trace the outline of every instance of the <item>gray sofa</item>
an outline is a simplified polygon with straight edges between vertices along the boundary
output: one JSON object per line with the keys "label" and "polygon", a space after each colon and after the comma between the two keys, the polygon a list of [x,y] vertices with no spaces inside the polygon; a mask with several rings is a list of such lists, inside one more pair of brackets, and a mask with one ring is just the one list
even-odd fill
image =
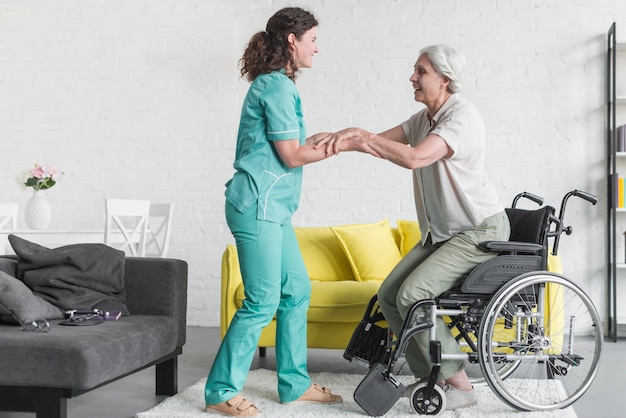
{"label": "gray sofa", "polygon": [[[84,393],[151,366],[156,366],[156,395],[174,395],[177,391],[177,358],[182,351],[186,336],[187,282],[187,264],[182,260],[127,257],[124,262],[125,300],[129,313],[116,321],[108,321],[92,326],[61,326],[61,319],[50,320],[50,333],[19,331],[20,325],[0,324],[0,411],[36,412],[37,418],[62,418],[67,416],[67,400]],[[0,270],[16,277],[17,259],[3,255],[0,259]]]}

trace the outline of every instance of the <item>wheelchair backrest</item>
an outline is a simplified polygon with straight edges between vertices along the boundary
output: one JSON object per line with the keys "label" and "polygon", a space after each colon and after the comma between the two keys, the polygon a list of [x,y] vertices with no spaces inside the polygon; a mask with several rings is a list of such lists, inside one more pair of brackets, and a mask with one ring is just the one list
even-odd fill
{"label": "wheelchair backrest", "polygon": [[506,212],[509,218],[511,229],[511,233],[509,241],[524,242],[532,243],[542,245],[543,249],[541,253],[542,263],[541,269],[547,269],[548,245],[548,234],[550,226],[550,218],[555,214],[555,209],[550,206],[546,206],[535,210],[527,210],[515,208],[507,208]]}
{"label": "wheelchair backrest", "polygon": [[555,209],[549,205],[536,210],[527,210],[515,208],[507,208],[506,212],[509,218],[511,229],[511,235],[508,241],[513,241],[533,243],[542,245],[547,248],[547,235],[550,224],[550,216],[555,213]]}

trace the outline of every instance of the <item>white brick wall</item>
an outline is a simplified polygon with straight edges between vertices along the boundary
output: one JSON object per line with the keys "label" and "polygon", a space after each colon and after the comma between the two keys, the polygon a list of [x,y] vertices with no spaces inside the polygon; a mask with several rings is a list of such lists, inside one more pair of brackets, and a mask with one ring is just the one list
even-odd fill
{"label": "white brick wall", "polygon": [[[626,3],[620,0],[451,1],[427,0],[294,1],[212,0],[0,0],[0,200],[26,203],[30,194],[16,186],[15,175],[35,162],[53,162],[67,174],[48,194],[54,211],[52,228],[93,228],[104,224],[104,197],[144,198],[176,203],[171,255],[189,261],[190,271],[188,320],[191,325],[218,325],[219,319],[220,260],[225,244],[233,242],[223,217],[223,184],[231,175],[240,105],[248,85],[238,77],[237,62],[248,39],[256,30],[262,30],[269,15],[284,5],[303,5],[317,15],[320,53],[314,59],[314,69],[305,71],[298,81],[310,133],[356,125],[380,131],[400,123],[421,107],[414,102],[408,78],[420,47],[443,41],[461,49],[468,59],[465,96],[478,105],[489,131],[488,171],[507,205],[518,191],[526,190],[542,195],[557,207],[564,192],[577,188],[598,194],[602,202],[594,208],[581,201],[571,201],[566,220],[574,225],[575,234],[562,240],[565,273],[586,288],[604,313],[605,279],[604,85],[606,32],[613,20],[626,15]],[[293,221],[298,225],[327,225],[414,217],[409,171],[361,154],[344,154],[306,168],[301,207]],[[619,30],[626,40],[626,19]]]}

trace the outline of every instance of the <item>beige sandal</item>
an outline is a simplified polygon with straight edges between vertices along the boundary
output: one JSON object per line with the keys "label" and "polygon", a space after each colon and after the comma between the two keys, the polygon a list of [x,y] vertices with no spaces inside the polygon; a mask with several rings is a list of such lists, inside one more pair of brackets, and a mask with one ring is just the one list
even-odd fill
{"label": "beige sandal", "polygon": [[341,403],[343,400],[340,395],[336,395],[331,393],[330,389],[323,387],[321,387],[316,384],[312,384],[311,386],[301,397],[294,401],[288,403],[329,403],[327,404]]}
{"label": "beige sandal", "polygon": [[230,416],[245,417],[262,416],[262,412],[251,402],[247,400],[241,395],[236,395],[227,401],[217,404],[207,405],[204,412],[210,412],[215,411]]}

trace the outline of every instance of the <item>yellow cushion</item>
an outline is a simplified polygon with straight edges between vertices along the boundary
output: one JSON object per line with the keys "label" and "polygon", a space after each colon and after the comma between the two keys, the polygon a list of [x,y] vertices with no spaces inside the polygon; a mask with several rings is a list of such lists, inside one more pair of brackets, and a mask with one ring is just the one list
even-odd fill
{"label": "yellow cushion", "polygon": [[344,254],[340,243],[335,235],[329,227],[298,227],[295,231],[306,267],[311,280],[329,281],[346,280],[355,280],[350,264]]}
{"label": "yellow cushion", "polygon": [[400,233],[397,227],[393,228],[391,228],[392,234],[397,247],[398,246],[400,249],[401,238]]}
{"label": "yellow cushion", "polygon": [[370,224],[356,224],[331,227],[341,244],[344,252],[350,263],[356,281],[383,280],[400,260],[402,256],[393,237],[389,221],[385,219],[379,222]]}
{"label": "yellow cushion", "polygon": [[307,314],[308,322],[357,322],[362,319],[370,299],[377,293],[382,281],[370,281],[361,283],[356,281],[344,281],[330,282],[312,281],[311,299],[309,309]]}
{"label": "yellow cushion", "polygon": [[421,241],[421,231],[418,222],[413,220],[398,220],[396,221],[400,237],[400,251],[403,256],[407,254],[411,249]]}
{"label": "yellow cushion", "polygon": [[[369,302],[372,297],[377,293],[382,281],[372,281],[360,283],[354,280],[348,281],[318,281],[314,280],[310,282],[312,286],[309,309],[307,315],[308,322],[342,322],[353,323],[358,322],[362,319]],[[239,309],[242,305],[245,298],[243,283],[236,289],[236,304]]]}

